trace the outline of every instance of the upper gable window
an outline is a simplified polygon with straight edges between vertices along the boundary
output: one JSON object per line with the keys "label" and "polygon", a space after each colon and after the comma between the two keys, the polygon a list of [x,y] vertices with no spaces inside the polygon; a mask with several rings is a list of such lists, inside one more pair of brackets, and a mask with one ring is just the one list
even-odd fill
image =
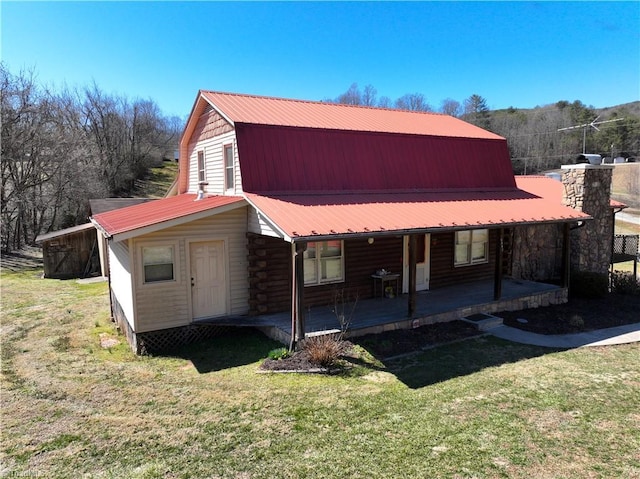
{"label": "upper gable window", "polygon": [[488,229],[471,230],[459,231],[455,233],[455,257],[454,262],[455,266],[460,266],[484,263],[488,263],[488,246],[489,236]]}
{"label": "upper gable window", "polygon": [[205,164],[204,152],[201,150],[202,151],[198,151],[197,155],[198,167],[198,182],[200,183],[205,182],[206,175]]}
{"label": "upper gable window", "polygon": [[234,188],[234,182],[235,166],[233,144],[224,145],[225,176],[225,186],[226,190]]}

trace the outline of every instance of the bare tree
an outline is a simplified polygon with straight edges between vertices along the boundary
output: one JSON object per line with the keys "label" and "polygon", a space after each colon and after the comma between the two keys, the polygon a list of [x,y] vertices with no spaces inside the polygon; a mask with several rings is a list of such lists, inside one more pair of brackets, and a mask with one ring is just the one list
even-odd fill
{"label": "bare tree", "polygon": [[461,116],[462,112],[462,108],[461,104],[457,101],[450,98],[446,98],[446,99],[442,101],[441,105],[440,110],[443,114],[449,115],[455,117]]}
{"label": "bare tree", "polygon": [[357,84],[358,83],[353,83],[346,92],[338,96],[335,101],[337,103],[353,105],[362,105],[362,96]]}
{"label": "bare tree", "polygon": [[432,107],[428,103],[424,95],[420,93],[413,93],[411,94],[406,94],[396,100],[396,108],[407,110],[416,111],[432,111]]}
{"label": "bare tree", "polygon": [[368,84],[365,87],[363,92],[361,96],[361,104],[365,106],[376,106],[376,99],[377,91],[372,85]]}
{"label": "bare tree", "polygon": [[378,102],[377,106],[381,108],[391,108],[392,106],[392,100],[387,96],[382,96],[378,101]]}

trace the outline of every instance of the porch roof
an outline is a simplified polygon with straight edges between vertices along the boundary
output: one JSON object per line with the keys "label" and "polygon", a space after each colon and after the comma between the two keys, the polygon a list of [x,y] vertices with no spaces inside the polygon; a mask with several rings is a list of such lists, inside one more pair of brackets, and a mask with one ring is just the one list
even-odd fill
{"label": "porch roof", "polygon": [[518,189],[414,191],[360,192],[347,193],[262,195],[249,193],[245,194],[250,203],[259,211],[271,220],[290,241],[297,239],[318,239],[338,236],[363,235],[375,235],[413,231],[435,231],[557,222],[567,222],[590,219],[588,215],[561,204],[562,189],[560,183],[552,179],[537,177],[517,177]]}

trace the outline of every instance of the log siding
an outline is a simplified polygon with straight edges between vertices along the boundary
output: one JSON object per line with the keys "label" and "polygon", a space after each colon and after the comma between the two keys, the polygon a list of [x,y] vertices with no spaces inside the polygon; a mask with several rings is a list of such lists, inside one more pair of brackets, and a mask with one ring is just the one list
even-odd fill
{"label": "log siding", "polygon": [[449,286],[456,284],[467,282],[490,279],[494,277],[495,267],[495,259],[498,235],[498,230],[493,229],[489,231],[489,241],[488,262],[480,264],[467,265],[454,267],[455,232],[439,233],[435,233],[431,235],[431,269],[430,288],[432,289]]}
{"label": "log siding", "polygon": [[[402,236],[397,237],[376,238],[373,244],[369,244],[367,238],[344,240],[345,279],[343,282],[305,287],[304,296],[304,304],[306,308],[317,306],[330,306],[334,304],[336,294],[344,294],[346,300],[373,298],[373,284],[371,276],[375,271],[382,268],[394,272],[402,272]],[[280,312],[290,310],[292,301],[291,290],[292,285],[291,244],[281,239],[248,233],[249,312],[253,315]]]}

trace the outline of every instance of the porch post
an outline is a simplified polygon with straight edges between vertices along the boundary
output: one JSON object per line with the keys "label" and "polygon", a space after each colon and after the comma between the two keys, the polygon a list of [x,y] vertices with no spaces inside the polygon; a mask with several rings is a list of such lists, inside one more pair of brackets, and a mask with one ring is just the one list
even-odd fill
{"label": "porch post", "polygon": [[494,281],[494,301],[498,301],[501,297],[502,291],[503,267],[503,228],[498,229],[498,238],[496,250],[495,268]]}
{"label": "porch post", "polygon": [[569,288],[570,274],[570,223],[564,223],[563,232],[562,260],[562,288]]}
{"label": "porch post", "polygon": [[292,268],[293,272],[292,277],[292,324],[290,350],[295,350],[297,343],[305,339],[304,291],[304,258],[303,253],[306,248],[306,244],[302,243],[292,243]]}
{"label": "porch post", "polygon": [[408,317],[412,318],[416,310],[416,286],[417,270],[416,266],[417,256],[417,235],[411,234],[408,239],[408,258],[409,256],[408,281],[409,296],[408,303]]}

